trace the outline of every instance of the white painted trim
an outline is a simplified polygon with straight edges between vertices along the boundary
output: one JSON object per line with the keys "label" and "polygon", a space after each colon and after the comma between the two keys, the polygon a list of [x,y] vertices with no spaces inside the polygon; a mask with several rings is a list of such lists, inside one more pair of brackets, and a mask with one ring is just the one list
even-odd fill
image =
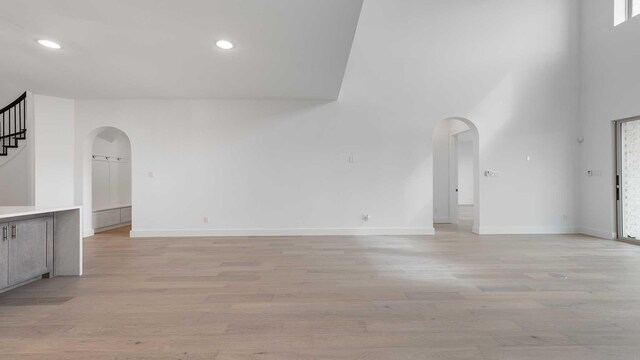
{"label": "white painted trim", "polygon": [[548,234],[575,234],[580,233],[579,227],[573,226],[549,226],[527,227],[494,227],[482,226],[477,229],[477,233],[483,235],[505,235]]}
{"label": "white painted trim", "polygon": [[597,229],[585,227],[580,227],[579,229],[579,233],[595,237],[612,240],[617,238],[617,233],[609,230],[607,230]]}
{"label": "white painted trim", "polygon": [[436,224],[450,224],[451,222],[449,217],[444,217],[442,218],[434,218],[433,223]]}
{"label": "white painted trim", "polygon": [[93,229],[88,229],[83,232],[83,238],[90,237],[95,235],[95,233]]}
{"label": "white painted trim", "polygon": [[325,229],[317,228],[303,228],[301,229],[292,228],[288,229],[196,229],[192,230],[186,229],[156,230],[132,230],[129,236],[133,238],[152,237],[200,237],[209,236],[213,237],[224,236],[234,237],[251,236],[333,236],[340,235],[344,236],[373,235],[381,236],[388,235],[435,235],[435,228],[329,228]]}

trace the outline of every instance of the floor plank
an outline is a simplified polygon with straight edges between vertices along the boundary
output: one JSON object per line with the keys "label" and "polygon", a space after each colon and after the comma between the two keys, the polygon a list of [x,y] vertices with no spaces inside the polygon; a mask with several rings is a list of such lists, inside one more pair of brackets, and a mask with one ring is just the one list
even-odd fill
{"label": "floor plank", "polygon": [[541,236],[479,236],[468,233],[468,222],[461,226],[441,225],[436,236],[290,237],[184,238],[130,239],[122,228],[85,239],[85,277],[60,277],[39,281],[0,295],[0,359],[214,359],[219,360],[282,359],[632,359],[637,354],[640,341],[640,246],[575,235]]}

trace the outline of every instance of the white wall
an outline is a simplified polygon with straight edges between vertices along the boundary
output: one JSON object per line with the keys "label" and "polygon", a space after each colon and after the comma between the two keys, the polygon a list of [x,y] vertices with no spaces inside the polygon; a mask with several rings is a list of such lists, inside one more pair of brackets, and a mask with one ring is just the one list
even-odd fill
{"label": "white wall", "polygon": [[23,139],[19,149],[9,149],[9,160],[0,156],[0,206],[26,205],[30,205],[29,200],[29,184],[27,180],[29,168],[29,154],[26,150],[26,144]]}
{"label": "white wall", "polygon": [[27,140],[20,142],[20,148],[10,150],[10,156],[0,160],[0,205],[28,205],[47,206],[70,205],[74,202],[73,193],[74,189],[75,109],[73,100],[32,94],[27,92]]}
{"label": "white wall", "polygon": [[458,171],[457,175],[458,189],[458,205],[474,205],[474,163],[473,140],[471,132],[465,132],[457,135],[457,159]]}
{"label": "white wall", "polygon": [[[584,143],[579,146],[581,158],[578,171],[580,221],[581,230],[592,235],[610,238],[614,237],[616,231],[614,190],[614,149],[612,121],[630,117],[640,116],[640,87],[638,61],[640,57],[640,17],[636,17],[613,28],[613,1],[584,0],[582,4],[582,45],[581,50],[582,66],[580,131],[577,135],[584,135]],[[587,170],[594,170],[598,176],[588,177]]]}
{"label": "white wall", "polygon": [[[93,211],[126,206],[131,205],[131,154],[129,141],[125,134],[118,130],[111,128],[105,130],[95,138],[93,145],[93,153],[96,157],[92,162],[92,207]],[[110,136],[100,136],[105,132],[115,132],[115,134],[106,134]]]}
{"label": "white wall", "polygon": [[35,206],[65,206],[74,204],[74,181],[75,115],[74,100],[38,95],[34,95],[35,130],[33,134],[35,157]]}
{"label": "white wall", "polygon": [[[480,135],[480,168],[501,171],[501,178],[482,178],[479,185],[482,198],[481,232],[569,232],[575,230],[574,175],[571,171],[576,154],[575,133],[578,110],[578,9],[576,0],[459,0],[365,1],[338,102],[288,101],[187,101],[173,100],[123,101],[77,100],[76,105],[76,149],[83,149],[85,138],[99,126],[117,126],[129,135],[134,156],[133,181],[134,235],[271,234],[431,233],[433,216],[432,131],[440,120],[454,116],[466,117],[477,125]],[[76,200],[83,202],[82,182],[77,179]],[[76,154],[77,176],[82,176],[82,159]],[[362,222],[364,213],[372,215],[372,222]],[[349,155],[355,156],[355,164],[348,161]],[[524,160],[529,153],[536,161]],[[204,215],[212,220],[205,225]]]}

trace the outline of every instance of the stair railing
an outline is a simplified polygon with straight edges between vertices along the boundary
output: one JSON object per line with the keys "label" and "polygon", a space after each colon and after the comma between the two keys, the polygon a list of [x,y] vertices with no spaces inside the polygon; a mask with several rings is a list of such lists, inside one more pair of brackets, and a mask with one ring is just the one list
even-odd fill
{"label": "stair railing", "polygon": [[25,92],[10,104],[0,110],[0,156],[8,156],[8,148],[17,148],[19,144],[19,140],[25,140],[27,131],[26,126],[26,109],[27,111],[26,101],[27,93]]}

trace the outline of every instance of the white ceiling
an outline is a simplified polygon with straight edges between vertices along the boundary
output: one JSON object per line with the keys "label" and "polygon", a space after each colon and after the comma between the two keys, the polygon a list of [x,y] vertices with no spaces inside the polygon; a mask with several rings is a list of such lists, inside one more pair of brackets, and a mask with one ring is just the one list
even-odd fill
{"label": "white ceiling", "polygon": [[[17,1],[1,0],[0,8],[0,97],[15,96],[25,90],[61,97],[101,99],[158,98],[279,98],[334,99],[338,96],[363,0],[39,0]],[[42,38],[57,41],[63,46],[62,50],[49,50],[37,44],[36,40]],[[226,38],[236,45],[230,52],[216,48],[215,41]]]}

